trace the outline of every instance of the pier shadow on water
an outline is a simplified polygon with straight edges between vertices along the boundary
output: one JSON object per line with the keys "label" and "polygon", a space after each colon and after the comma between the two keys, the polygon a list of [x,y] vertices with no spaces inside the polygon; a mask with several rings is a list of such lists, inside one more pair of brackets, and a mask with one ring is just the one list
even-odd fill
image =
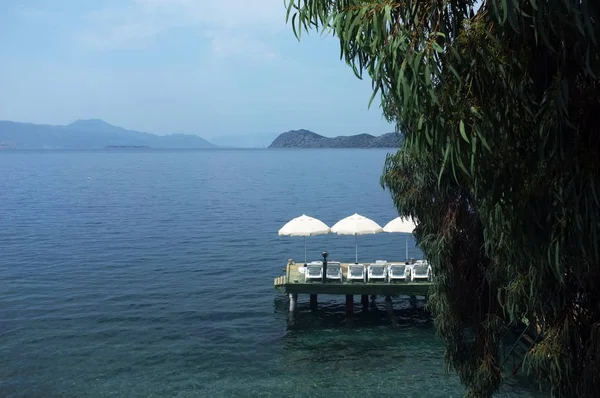
{"label": "pier shadow on water", "polygon": [[[441,340],[437,338],[432,316],[425,308],[425,298],[396,297],[393,301],[394,309],[392,318],[387,314],[384,297],[379,297],[374,301],[369,298],[369,306],[365,311],[360,302],[360,296],[355,296],[354,313],[347,315],[343,296],[320,296],[317,309],[311,308],[307,296],[300,296],[296,310],[293,314],[288,311],[288,300],[284,295],[275,299],[275,312],[282,317],[287,317],[287,333],[282,339],[283,354],[279,367],[289,369],[287,385],[289,396],[334,397],[350,396],[373,397],[389,396],[406,397],[462,397],[465,391],[455,374],[448,372],[443,359],[444,349]],[[498,397],[541,397],[530,384],[514,378],[506,380]]]}
{"label": "pier shadow on water", "polygon": [[369,305],[363,309],[359,296],[355,296],[354,309],[353,314],[346,314],[345,303],[337,296],[319,295],[319,303],[317,308],[311,308],[307,296],[305,302],[300,298],[295,312],[288,312],[288,300],[284,297],[276,300],[277,312],[285,312],[288,317],[288,331],[312,330],[326,328],[357,329],[379,327],[397,327],[401,328],[424,327],[433,328],[431,315],[425,308],[425,302],[423,297],[412,299],[405,297],[395,298],[393,317],[390,317],[386,310],[383,296],[373,298],[369,295]]}

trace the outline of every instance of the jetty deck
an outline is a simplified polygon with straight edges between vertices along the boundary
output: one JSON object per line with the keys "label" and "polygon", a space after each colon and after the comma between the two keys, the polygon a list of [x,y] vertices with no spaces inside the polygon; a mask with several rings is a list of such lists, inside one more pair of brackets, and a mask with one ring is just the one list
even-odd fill
{"label": "jetty deck", "polygon": [[415,296],[426,296],[432,283],[426,281],[420,282],[414,282],[394,281],[390,282],[376,281],[347,281],[347,273],[349,263],[341,263],[343,278],[343,282],[328,280],[326,284],[321,281],[313,281],[305,282],[305,275],[298,270],[304,264],[296,264],[286,265],[285,270],[285,274],[274,279],[274,287],[283,293],[292,295],[303,294],[315,295],[320,294],[343,295],[359,295],[396,296],[400,295]]}

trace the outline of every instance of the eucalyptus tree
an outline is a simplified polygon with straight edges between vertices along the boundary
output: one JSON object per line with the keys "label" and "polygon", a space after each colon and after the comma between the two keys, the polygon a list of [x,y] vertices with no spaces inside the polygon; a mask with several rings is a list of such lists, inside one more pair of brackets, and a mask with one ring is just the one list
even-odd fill
{"label": "eucalyptus tree", "polygon": [[417,219],[417,241],[434,266],[434,284],[429,302],[439,334],[446,344],[446,359],[467,387],[467,396],[491,396],[502,382],[498,345],[509,324],[525,319],[540,330],[539,342],[527,355],[526,366],[556,397],[593,396],[600,391],[600,178],[599,2],[592,0],[349,0],[287,0],[288,17],[299,40],[308,30],[322,30],[339,38],[341,56],[360,78],[367,74],[373,82],[373,98],[380,94],[383,112],[406,135],[402,149],[386,159],[381,185],[389,189],[399,213]]}

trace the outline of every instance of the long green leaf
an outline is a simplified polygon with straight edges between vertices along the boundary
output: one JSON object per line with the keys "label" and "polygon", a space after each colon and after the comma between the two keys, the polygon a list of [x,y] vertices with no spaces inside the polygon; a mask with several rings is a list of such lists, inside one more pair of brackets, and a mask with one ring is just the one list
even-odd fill
{"label": "long green leaf", "polygon": [[450,149],[451,147],[449,143],[447,143],[444,151],[444,155],[442,165],[439,171],[438,178],[438,188],[440,185],[442,176],[445,170],[445,167],[450,153]]}
{"label": "long green leaf", "polygon": [[468,145],[470,142],[466,134],[465,129],[464,123],[462,119],[461,119],[459,123],[459,128],[461,136],[465,141]]}

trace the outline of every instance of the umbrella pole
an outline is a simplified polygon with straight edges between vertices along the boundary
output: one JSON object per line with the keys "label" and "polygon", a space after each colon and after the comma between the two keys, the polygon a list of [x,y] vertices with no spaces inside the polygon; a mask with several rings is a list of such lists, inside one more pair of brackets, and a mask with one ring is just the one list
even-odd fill
{"label": "umbrella pole", "polygon": [[408,238],[406,235],[405,239],[405,243],[406,257],[406,261],[408,261],[408,247],[407,242]]}
{"label": "umbrella pole", "polygon": [[305,266],[307,264],[306,243],[306,236],[304,236],[304,248],[305,260],[305,264],[304,262]]}
{"label": "umbrella pole", "polygon": [[355,245],[355,263],[358,264],[358,262],[357,257],[358,259],[357,250],[357,241],[356,234],[354,235]]}

